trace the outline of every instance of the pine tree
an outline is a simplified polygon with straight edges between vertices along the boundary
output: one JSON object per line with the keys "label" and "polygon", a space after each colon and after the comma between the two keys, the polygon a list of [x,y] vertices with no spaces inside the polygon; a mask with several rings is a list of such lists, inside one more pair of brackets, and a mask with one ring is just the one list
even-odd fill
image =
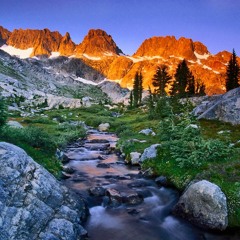
{"label": "pine tree", "polygon": [[134,78],[133,89],[133,103],[134,107],[137,107],[138,106],[139,96],[139,80],[138,73],[137,71]]}
{"label": "pine tree", "polygon": [[177,96],[178,90],[178,82],[174,81],[172,81],[171,85],[170,92],[169,92],[171,96]]}
{"label": "pine tree", "polygon": [[206,95],[205,90],[205,86],[203,82],[202,84],[202,81],[198,79],[196,83],[195,90],[195,94],[199,96],[202,96]]}
{"label": "pine tree", "polygon": [[148,106],[148,117],[150,120],[154,119],[154,114],[155,116],[154,109],[154,101],[152,92],[150,86],[148,88],[149,95],[147,103],[149,104],[147,104]]}
{"label": "pine tree", "polygon": [[158,67],[155,74],[154,75],[152,81],[153,86],[155,87],[155,93],[161,96],[167,95],[166,94],[165,88],[167,84],[169,84],[170,79],[171,81],[171,76],[169,75],[167,71],[167,66],[165,65],[161,65],[163,66]]}
{"label": "pine tree", "polygon": [[173,83],[171,91],[171,95],[177,95],[181,98],[182,97],[190,96],[194,94],[195,92],[195,80],[193,75],[189,68],[188,68],[186,60],[184,59],[183,61],[178,64],[175,75],[174,74],[175,80]]}
{"label": "pine tree", "polygon": [[129,103],[129,107],[132,108],[133,106],[133,91],[130,91]]}
{"label": "pine tree", "polygon": [[143,77],[141,72],[140,71],[139,78],[139,104],[141,104],[142,100],[143,85]]}
{"label": "pine tree", "polygon": [[136,72],[133,85],[133,106],[136,107],[140,105],[138,104],[141,104],[142,97],[143,85],[142,87],[143,78],[141,73]]}
{"label": "pine tree", "polygon": [[240,70],[235,51],[233,48],[233,52],[227,66],[226,73],[226,91],[228,91],[232,89],[236,88],[240,86],[239,83]]}
{"label": "pine tree", "polygon": [[193,75],[191,76],[189,76],[189,77],[187,85],[187,90],[186,91],[188,96],[193,96],[195,93],[195,80]]}
{"label": "pine tree", "polygon": [[7,117],[7,109],[6,104],[4,100],[0,98],[0,128],[6,123]]}

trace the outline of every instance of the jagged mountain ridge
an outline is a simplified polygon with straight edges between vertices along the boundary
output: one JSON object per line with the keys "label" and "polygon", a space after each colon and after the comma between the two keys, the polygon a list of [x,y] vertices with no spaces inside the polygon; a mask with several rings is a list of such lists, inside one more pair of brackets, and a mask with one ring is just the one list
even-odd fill
{"label": "jagged mountain ridge", "polygon": [[173,75],[179,62],[183,59],[187,60],[188,64],[196,79],[201,80],[206,86],[206,91],[209,95],[221,93],[225,92],[225,76],[226,66],[231,54],[225,50],[215,55],[211,54],[205,45],[200,42],[195,42],[191,39],[182,37],[177,40],[174,36],[160,37],[153,37],[145,40],[137,50],[133,56],[128,56],[124,55],[111,36],[104,31],[99,29],[95,30],[91,29],[85,37],[82,43],[78,44],[73,43],[68,32],[64,37],[58,32],[52,32],[48,29],[40,30],[15,30],[11,33],[6,29],[0,27],[0,43],[20,49],[31,49],[30,57],[42,55],[50,56],[63,56],[79,58],[87,65],[93,68],[108,79],[118,81],[122,87],[126,87],[131,88],[136,71],[141,71],[144,78],[143,85],[146,90],[152,84],[152,78],[158,65],[164,64],[169,67],[169,72]]}
{"label": "jagged mountain ridge", "polygon": [[53,108],[61,105],[65,107],[81,107],[86,99],[90,99],[91,103],[110,102],[117,103],[127,101],[129,94],[129,89],[122,89],[118,83],[107,81],[103,75],[91,67],[85,64],[83,60],[76,58],[70,58],[63,56],[55,58],[44,58],[38,59],[32,58],[22,59],[10,55],[0,49],[0,97],[3,96],[16,103],[21,99],[21,105],[26,106],[37,106],[47,101],[49,107]]}

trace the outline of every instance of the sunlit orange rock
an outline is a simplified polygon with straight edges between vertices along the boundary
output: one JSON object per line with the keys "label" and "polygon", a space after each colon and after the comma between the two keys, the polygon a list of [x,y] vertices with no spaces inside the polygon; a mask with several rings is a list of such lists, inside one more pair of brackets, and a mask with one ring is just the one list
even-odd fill
{"label": "sunlit orange rock", "polygon": [[[11,46],[21,49],[34,48],[31,56],[44,55],[50,56],[54,52],[59,52],[60,55],[67,56],[74,56],[82,59],[85,63],[103,74],[107,79],[119,81],[122,87],[132,88],[134,77],[137,71],[142,73],[143,77],[143,86],[146,90],[150,87],[153,91],[152,79],[157,67],[164,64],[168,67],[169,74],[174,78],[175,71],[179,62],[185,59],[196,80],[205,84],[206,88],[206,93],[210,95],[214,94],[223,93],[225,89],[226,67],[231,56],[231,52],[222,51],[214,55],[210,53],[205,45],[198,41],[194,42],[191,39],[182,37],[177,40],[174,36],[158,37],[153,37],[145,40],[141,45],[133,56],[128,56],[124,55],[111,36],[101,29],[91,29],[84,38],[83,42],[77,45],[72,41],[69,32],[62,36],[58,31],[52,32],[48,29],[40,30],[22,30],[24,29],[15,30],[11,33],[6,29],[0,26],[0,44],[6,43]],[[240,64],[240,57],[238,61]]]}
{"label": "sunlit orange rock", "polygon": [[61,40],[60,45],[58,51],[61,54],[59,55],[69,56],[74,54],[74,51],[76,46],[74,42],[72,40],[69,33],[67,32],[63,38]]}
{"label": "sunlit orange rock", "polygon": [[112,38],[111,35],[109,35],[104,31],[100,29],[91,29],[85,37],[82,43],[79,44],[76,48],[75,52],[76,56],[80,56],[84,54],[91,56],[111,56],[119,54],[123,52],[118,48],[116,44]]}
{"label": "sunlit orange rock", "polygon": [[206,46],[201,43],[202,42],[197,41],[193,43],[194,47],[194,51],[199,54],[201,55],[208,54],[209,54],[209,52]]}
{"label": "sunlit orange rock", "polygon": [[133,56],[135,57],[148,56],[160,56],[166,58],[173,56],[195,60],[196,58],[195,54],[194,53],[194,45],[193,40],[182,37],[178,40],[173,36],[169,36],[165,37],[153,37],[148,39],[143,42],[137,51]]}
{"label": "sunlit orange rock", "polygon": [[6,43],[11,34],[11,32],[1,26],[0,27],[0,46]]}
{"label": "sunlit orange rock", "polygon": [[133,61],[130,59],[126,57],[122,56],[115,58],[113,62],[110,64],[109,69],[107,74],[107,78],[114,80],[118,80],[123,78],[128,72],[133,64]]}
{"label": "sunlit orange rock", "polygon": [[7,41],[7,44],[16,48],[25,50],[23,49],[33,48],[33,52],[32,52],[31,56],[43,55],[47,55],[50,56],[52,52],[60,52],[61,55],[66,55],[64,56],[72,55],[74,51],[75,47],[75,45],[72,41],[69,34],[68,33],[63,37],[60,33],[56,31],[52,32],[48,29],[38,30],[25,29],[27,30],[19,29],[15,29],[11,34]]}

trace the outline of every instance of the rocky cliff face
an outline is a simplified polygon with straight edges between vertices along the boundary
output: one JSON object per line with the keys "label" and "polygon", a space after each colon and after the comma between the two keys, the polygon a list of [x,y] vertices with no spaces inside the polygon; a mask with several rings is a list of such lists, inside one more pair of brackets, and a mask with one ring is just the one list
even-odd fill
{"label": "rocky cliff face", "polygon": [[1,26],[0,27],[0,46],[1,46],[6,43],[9,38],[11,34],[11,32]]}
{"label": "rocky cliff face", "polygon": [[68,56],[73,54],[75,48],[75,44],[72,41],[68,32],[64,37],[57,31],[52,32],[48,29],[38,30],[25,29],[27,30],[19,29],[15,29],[11,34],[7,41],[7,44],[18,49],[22,49],[22,50],[30,48],[34,48],[31,54],[31,57],[39,55],[45,55],[49,56],[54,52],[58,52],[62,55]]}
{"label": "rocky cliff face", "polygon": [[84,54],[91,56],[109,56],[118,55],[123,52],[118,48],[116,44],[112,38],[111,35],[109,35],[104,31],[100,29],[91,29],[85,37],[82,43],[81,43],[76,47],[76,51],[75,52],[77,56],[80,56]]}
{"label": "rocky cliff face", "polygon": [[86,217],[88,212],[82,199],[78,196],[76,196],[63,186],[49,173],[43,168],[32,160],[23,150],[11,144],[0,142],[0,162],[1,166],[0,171],[1,180],[0,183],[0,191],[1,195],[0,202],[0,239],[10,240],[11,239],[21,240],[34,239],[51,239],[62,240],[83,239],[83,235],[87,233],[80,224]]}
{"label": "rocky cliff face", "polygon": [[69,56],[73,54],[76,46],[74,42],[72,41],[69,33],[67,32],[63,38],[61,40],[58,51],[59,51],[60,55],[67,56]]}
{"label": "rocky cliff face", "polygon": [[[182,37],[177,40],[174,36],[158,37],[153,37],[144,41],[133,56],[120,56],[122,52],[114,41],[113,38],[104,31],[99,29],[91,29],[85,37],[82,43],[77,45],[72,41],[69,32],[64,36],[57,32],[52,32],[47,29],[41,30],[15,30],[11,33],[2,27],[0,29],[0,44],[5,42],[10,46],[21,49],[26,49],[33,48],[31,56],[44,55],[50,56],[52,53],[57,52],[54,56],[74,56],[81,59],[87,65],[97,71],[99,75],[103,76],[111,80],[117,80],[122,87],[132,88],[134,78],[136,71],[141,71],[143,76],[143,85],[146,90],[150,85],[153,89],[152,82],[152,78],[158,66],[164,64],[168,66],[168,71],[173,77],[178,64],[181,60],[186,59],[189,67],[196,79],[204,83],[206,87],[206,93],[209,95],[223,93],[225,92],[225,78],[226,66],[232,54],[224,50],[215,55],[210,54],[207,47],[200,42],[195,42],[190,39]],[[77,72],[81,72],[80,68]],[[240,58],[237,59],[240,63]]]}
{"label": "rocky cliff face", "polygon": [[147,56],[151,57],[155,56],[159,56],[163,58],[175,57],[179,57],[191,60],[195,60],[197,59],[194,53],[195,49],[202,53],[198,53],[200,54],[208,54],[207,48],[199,42],[195,44],[192,40],[193,39],[189,39],[182,37],[178,40],[173,36],[168,36],[166,37],[153,37],[148,39],[144,41],[137,51],[133,56],[134,57],[140,57]]}

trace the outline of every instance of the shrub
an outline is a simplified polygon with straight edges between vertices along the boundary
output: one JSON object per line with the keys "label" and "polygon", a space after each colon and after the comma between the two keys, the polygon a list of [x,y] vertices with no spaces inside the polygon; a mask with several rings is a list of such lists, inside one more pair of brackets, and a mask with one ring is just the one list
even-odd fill
{"label": "shrub", "polygon": [[24,142],[27,143],[33,147],[38,148],[42,148],[46,149],[53,150],[56,148],[56,145],[51,135],[46,132],[41,128],[33,126],[29,126],[27,127],[22,129],[22,136],[20,135]]}
{"label": "shrub", "polygon": [[109,122],[109,118],[107,117],[99,116],[99,115],[94,117],[92,116],[87,117],[85,121],[88,126],[97,127],[102,123],[104,123]]}
{"label": "shrub", "polygon": [[48,119],[50,118],[44,117],[39,117],[34,119],[31,119],[27,118],[23,120],[24,123],[31,124],[35,123],[48,124],[52,124],[52,120]]}
{"label": "shrub", "polygon": [[86,130],[80,125],[74,125],[67,123],[63,123],[58,126],[58,130],[62,132],[57,136],[56,141],[56,145],[61,148],[65,148],[68,143],[73,141],[79,138],[82,138],[86,136]]}
{"label": "shrub", "polygon": [[160,122],[160,126],[159,137],[162,143],[162,147],[159,153],[158,158],[163,161],[175,161],[178,167],[183,168],[199,167],[210,162],[226,161],[231,155],[232,150],[227,143],[216,139],[204,139],[201,133],[199,125],[194,120],[192,116],[188,113],[185,113],[179,116],[172,115],[170,118],[164,119]]}
{"label": "shrub", "polygon": [[0,98],[0,128],[6,123],[7,117],[8,116],[6,104],[4,100]]}
{"label": "shrub", "polygon": [[14,128],[6,126],[2,130],[0,136],[4,140],[12,143],[18,145],[19,142],[23,142],[35,148],[41,148],[54,151],[56,148],[56,144],[51,136],[41,128],[32,126],[29,126],[25,128]]}

